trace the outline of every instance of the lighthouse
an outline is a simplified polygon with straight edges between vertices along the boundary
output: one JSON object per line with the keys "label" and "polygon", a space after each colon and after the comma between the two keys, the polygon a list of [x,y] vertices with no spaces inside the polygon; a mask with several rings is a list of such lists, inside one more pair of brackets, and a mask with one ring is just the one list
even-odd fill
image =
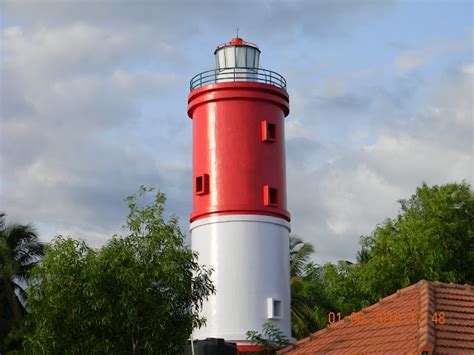
{"label": "lighthouse", "polygon": [[216,68],[199,74],[191,79],[188,100],[188,115],[192,120],[193,130],[193,207],[190,218],[191,248],[199,254],[199,263],[213,267],[212,279],[217,292],[204,303],[201,315],[207,318],[207,324],[193,333],[193,339],[221,338],[231,342],[236,342],[240,350],[250,349],[251,345],[247,339],[246,332],[250,330],[262,331],[263,323],[272,322],[287,336],[291,336],[291,309],[289,263],[289,248],[290,214],[287,209],[284,120],[289,113],[289,98],[286,88],[286,81],[280,74],[260,67],[260,48],[238,37],[217,47],[215,53]]}

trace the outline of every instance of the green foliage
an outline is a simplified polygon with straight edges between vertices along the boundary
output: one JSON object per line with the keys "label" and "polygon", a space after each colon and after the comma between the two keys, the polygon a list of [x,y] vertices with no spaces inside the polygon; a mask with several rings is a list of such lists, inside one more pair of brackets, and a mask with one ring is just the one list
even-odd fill
{"label": "green foliage", "polygon": [[215,290],[210,280],[210,271],[197,264],[197,254],[183,246],[184,236],[179,228],[177,217],[172,217],[166,222],[163,218],[165,195],[157,192],[152,204],[141,206],[153,189],[141,187],[136,194],[127,198],[129,212],[125,228],[128,232],[126,237],[115,236],[98,251],[90,247],[84,242],[58,236],[49,246],[42,261],[33,271],[33,281],[29,284],[30,324],[34,331],[25,341],[29,352],[44,354],[89,354],[99,353],[164,354],[180,353],[193,328],[203,325],[205,320],[199,317],[198,312],[204,300]]}
{"label": "green foliage", "polygon": [[291,314],[292,336],[298,339],[305,337],[318,328],[318,324],[313,312],[313,305],[310,300],[306,291],[307,285],[304,275],[305,266],[308,262],[310,256],[314,251],[314,247],[310,244],[304,242],[301,238],[294,236],[290,236],[290,278],[291,300]]}
{"label": "green foliage", "polygon": [[[369,306],[371,297],[370,294],[363,293],[360,286],[364,282],[363,271],[359,264],[351,264],[344,261],[340,261],[336,264],[328,263],[322,266],[318,267],[325,296],[330,300],[333,306],[331,311],[336,312],[340,312],[345,315],[364,307]],[[327,325],[328,310],[324,315],[323,321]]]}
{"label": "green foliage", "polygon": [[254,331],[246,331],[247,339],[253,341],[257,345],[265,347],[264,351],[258,354],[275,354],[277,350],[285,347],[289,345],[289,340],[279,328],[274,324],[270,322],[263,323],[263,332],[261,333]]}
{"label": "green foliage", "polygon": [[[304,287],[304,293],[308,303],[312,306],[312,321],[305,324],[309,324],[305,337],[311,333],[323,328],[327,325],[328,314],[331,312],[339,313],[339,309],[336,307],[334,302],[325,291],[325,285],[322,276],[322,268],[313,263],[309,263],[305,266]],[[298,337],[299,340],[302,337]]]}
{"label": "green foliage", "polygon": [[429,187],[425,184],[417,189],[416,194],[405,200],[400,200],[401,210],[397,218],[387,220],[370,235],[362,238],[362,246],[368,249],[368,260],[364,271],[367,281],[365,285],[366,289],[370,291],[376,299],[393,292],[398,288],[407,286],[422,279],[462,283],[474,283],[474,197],[470,190],[468,185],[464,183]]}
{"label": "green foliage", "polygon": [[326,312],[332,311],[333,307],[325,296],[317,286],[315,278],[313,264],[308,261],[312,253],[314,253],[314,247],[310,244],[305,242],[300,238],[294,236],[290,236],[290,248],[291,302],[292,336],[298,339],[305,337],[317,330],[322,328],[321,315]]}
{"label": "green foliage", "polygon": [[27,225],[13,224],[7,225],[5,219],[5,214],[0,213],[0,353],[20,347],[18,337],[21,332],[22,320],[26,312],[24,305],[26,302],[26,294],[24,289],[24,285],[28,278],[28,273],[37,262],[43,253],[43,246],[38,240],[37,234],[31,225]]}
{"label": "green foliage", "polygon": [[305,242],[300,238],[296,236],[290,236],[290,277],[299,277],[303,276],[305,266],[308,262],[310,255],[314,253],[314,247],[310,244]]}
{"label": "green foliage", "polygon": [[467,183],[453,183],[440,186],[428,186],[423,183],[410,198],[399,201],[401,208],[396,218],[386,220],[375,228],[371,235],[361,237],[361,250],[358,254],[358,265],[341,262],[337,265],[327,264],[319,268],[325,295],[335,303],[342,313],[346,314],[369,305],[401,288],[406,287],[422,279],[474,284],[474,197]]}

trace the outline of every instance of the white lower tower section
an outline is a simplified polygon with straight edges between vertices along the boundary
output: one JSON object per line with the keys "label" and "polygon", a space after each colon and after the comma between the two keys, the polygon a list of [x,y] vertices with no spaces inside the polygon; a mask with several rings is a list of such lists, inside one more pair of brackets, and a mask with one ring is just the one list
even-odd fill
{"label": "white lower tower section", "polygon": [[240,343],[246,343],[246,332],[250,330],[262,331],[262,325],[266,322],[270,321],[279,327],[287,337],[291,338],[291,319],[289,261],[289,241],[290,223],[283,219],[261,215],[225,215],[200,219],[190,224],[192,249],[199,253],[198,260],[200,264],[209,265],[214,269],[212,279],[217,292],[205,303],[201,314],[208,319],[206,326],[194,331],[193,339],[204,339],[208,337],[219,338]]}

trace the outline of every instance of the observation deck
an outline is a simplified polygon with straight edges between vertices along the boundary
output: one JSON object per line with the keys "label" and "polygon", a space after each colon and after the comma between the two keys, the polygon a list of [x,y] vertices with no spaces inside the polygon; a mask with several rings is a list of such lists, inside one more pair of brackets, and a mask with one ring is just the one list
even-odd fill
{"label": "observation deck", "polygon": [[190,84],[190,92],[205,85],[223,82],[237,82],[241,81],[262,83],[275,86],[286,91],[286,81],[283,76],[273,71],[260,68],[234,67],[230,68],[209,70],[198,74],[191,79]]}

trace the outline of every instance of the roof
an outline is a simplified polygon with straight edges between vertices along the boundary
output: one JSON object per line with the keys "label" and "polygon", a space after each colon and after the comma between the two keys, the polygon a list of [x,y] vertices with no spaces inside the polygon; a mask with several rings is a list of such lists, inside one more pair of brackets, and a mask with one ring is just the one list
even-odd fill
{"label": "roof", "polygon": [[382,299],[377,303],[338,321],[336,314],[335,322],[327,327],[277,352],[277,354],[339,354],[343,353],[360,354],[385,353],[454,353],[459,354],[474,353],[474,287],[470,285],[462,285],[450,283],[430,282],[423,280]]}
{"label": "roof", "polygon": [[232,46],[246,46],[251,47],[255,49],[259,52],[261,52],[257,45],[253,43],[245,41],[242,38],[236,37],[230,41],[219,45],[214,52],[214,54],[219,50],[222,48]]}

